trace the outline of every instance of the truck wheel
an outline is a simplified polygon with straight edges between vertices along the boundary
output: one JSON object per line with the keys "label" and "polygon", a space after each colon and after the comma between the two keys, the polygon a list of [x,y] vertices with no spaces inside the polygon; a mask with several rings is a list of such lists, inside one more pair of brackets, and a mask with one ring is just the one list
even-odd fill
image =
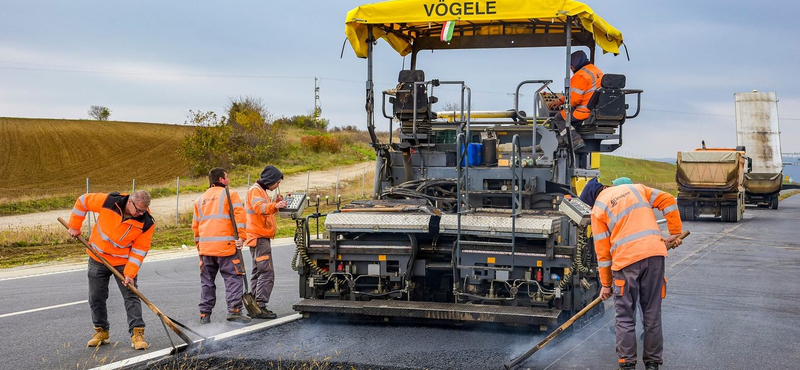
{"label": "truck wheel", "polygon": [[721,205],[720,207],[721,221],[724,222],[733,222],[732,218],[731,207],[727,205]]}
{"label": "truck wheel", "polygon": [[680,216],[683,221],[694,221],[695,219],[694,210],[694,206],[695,205],[692,204],[688,205],[679,205],[679,212]]}
{"label": "truck wheel", "polygon": [[774,210],[774,209],[778,209],[779,201],[779,200],[778,196],[774,196],[770,198],[770,208]]}

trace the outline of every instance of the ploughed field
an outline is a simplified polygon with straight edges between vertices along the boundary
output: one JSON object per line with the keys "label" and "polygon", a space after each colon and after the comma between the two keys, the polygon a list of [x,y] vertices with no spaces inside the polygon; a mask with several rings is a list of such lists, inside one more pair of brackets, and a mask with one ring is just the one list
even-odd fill
{"label": "ploughed field", "polygon": [[133,178],[138,185],[161,184],[187,174],[187,166],[176,151],[185,136],[195,129],[189,126],[129,122],[50,119],[0,118],[0,144],[3,154],[0,158],[0,171],[5,174],[5,180],[0,183],[0,202],[59,195],[80,195],[86,191],[86,177],[90,178],[91,191],[105,191],[131,189]]}

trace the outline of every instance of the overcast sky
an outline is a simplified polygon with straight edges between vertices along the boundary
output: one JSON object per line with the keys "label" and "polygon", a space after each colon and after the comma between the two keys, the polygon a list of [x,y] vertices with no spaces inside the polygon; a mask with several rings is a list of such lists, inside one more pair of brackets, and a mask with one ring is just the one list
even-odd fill
{"label": "overcast sky", "polygon": [[[314,77],[319,77],[322,113],[335,126],[354,125],[366,128],[364,105],[365,60],[356,58],[348,44],[341,59],[346,11],[367,2],[349,0],[237,1],[137,1],[28,0],[4,2],[0,20],[0,116],[15,117],[84,119],[90,105],[103,105],[112,109],[111,120],[184,123],[189,109],[222,112],[229,99],[246,95],[261,98],[275,116],[290,116],[312,112]],[[694,149],[703,140],[713,146],[735,146],[734,93],[754,90],[778,92],[783,152],[800,152],[800,24],[795,17],[800,9],[797,1],[644,1],[598,0],[587,4],[622,32],[631,57],[598,54],[597,65],[606,72],[627,74],[628,88],[644,89],[641,115],[625,124],[624,154],[642,157],[674,157],[676,151]],[[520,81],[528,79],[553,79],[555,89],[562,90],[564,75],[564,49],[530,49],[421,53],[418,67],[426,71],[426,79],[462,80],[473,89],[473,110],[505,110],[513,107],[511,93]],[[378,43],[375,80],[378,92],[393,86],[404,61],[383,42]],[[386,131],[389,123],[378,118],[377,126]],[[450,101],[445,90],[439,102]]]}

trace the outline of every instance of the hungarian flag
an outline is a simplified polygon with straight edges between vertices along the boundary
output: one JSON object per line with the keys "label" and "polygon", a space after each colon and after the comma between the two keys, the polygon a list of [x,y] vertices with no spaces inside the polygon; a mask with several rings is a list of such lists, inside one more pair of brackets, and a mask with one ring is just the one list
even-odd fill
{"label": "hungarian flag", "polygon": [[452,37],[455,25],[455,21],[446,21],[443,25],[440,40],[444,42],[450,42],[450,41]]}

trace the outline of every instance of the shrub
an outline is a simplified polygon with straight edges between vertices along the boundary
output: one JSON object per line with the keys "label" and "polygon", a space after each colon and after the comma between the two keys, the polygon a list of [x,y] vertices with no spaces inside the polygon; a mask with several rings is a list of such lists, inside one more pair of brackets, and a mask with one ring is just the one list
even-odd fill
{"label": "shrub", "polygon": [[315,117],[312,115],[297,115],[290,118],[282,117],[275,120],[275,124],[281,126],[289,126],[301,128],[307,128],[325,131],[329,124],[329,120],[322,118]]}
{"label": "shrub", "polygon": [[331,136],[325,135],[309,135],[301,138],[301,146],[305,149],[310,150],[314,152],[321,153],[319,152],[335,153],[339,152],[341,148],[341,143],[335,138]]}
{"label": "shrub", "polygon": [[213,167],[231,168],[238,165],[249,165],[260,166],[279,157],[286,147],[282,131],[274,124],[270,123],[270,115],[260,100],[248,97],[231,100],[228,110],[229,116],[220,118],[213,112],[191,111],[186,123],[197,125],[196,131],[184,139],[179,152],[190,164],[190,171],[193,176],[203,176]]}

